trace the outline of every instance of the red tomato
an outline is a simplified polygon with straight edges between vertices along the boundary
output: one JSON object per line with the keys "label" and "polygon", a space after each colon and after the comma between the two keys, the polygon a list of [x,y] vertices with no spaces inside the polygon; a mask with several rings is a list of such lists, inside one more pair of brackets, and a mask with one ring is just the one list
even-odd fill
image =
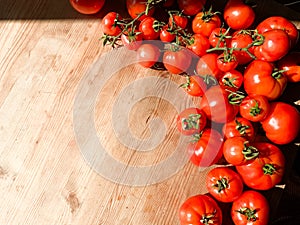
{"label": "red tomato", "polygon": [[275,29],[264,32],[262,35],[263,37],[263,43],[260,45],[254,47],[254,54],[258,60],[259,59],[266,61],[271,62],[272,62],[276,61],[280,59],[288,53],[290,49],[290,40],[288,35],[285,31],[278,29]]}
{"label": "red tomato", "polygon": [[104,34],[110,35],[111,36],[115,36],[119,35],[122,31],[122,27],[120,25],[116,24],[116,21],[121,20],[122,20],[122,18],[118,13],[114,12],[110,12],[104,16],[101,22],[102,27]]}
{"label": "red tomato", "polygon": [[224,9],[224,13],[223,15],[224,19],[228,26],[235,30],[246,29],[250,27],[253,23],[255,19],[255,13],[251,6],[244,4],[245,3],[241,0],[229,0],[226,5]]}
{"label": "red tomato", "polygon": [[[126,7],[128,12],[131,17],[131,18],[135,19],[136,17],[140,16],[139,19],[140,21],[144,19],[144,18],[148,16],[152,16],[155,10],[155,8],[154,7],[149,10],[146,16],[145,12],[147,7],[146,3],[148,2],[144,0],[126,0]],[[144,15],[141,15],[142,14]]]}
{"label": "red tomato", "polygon": [[232,70],[228,72],[226,72],[221,76],[219,78],[219,85],[224,89],[232,91],[237,91],[242,86],[244,77],[243,78],[243,74],[237,70]]}
{"label": "red tomato", "polygon": [[247,67],[244,73],[244,87],[246,92],[250,95],[262,95],[268,98],[268,100],[274,100],[278,98],[283,92],[286,86],[287,82],[287,78],[279,71],[275,68],[274,64],[264,61],[260,60],[253,60]]}
{"label": "red tomato", "polygon": [[217,65],[220,70],[224,72],[227,72],[233,70],[238,66],[238,62],[234,54],[228,53],[223,53],[219,55],[217,59]]}
{"label": "red tomato", "polygon": [[176,36],[177,35],[173,32],[172,31],[168,26],[164,26],[160,31],[160,35],[159,37],[162,42],[171,42],[175,40]]}
{"label": "red tomato", "polygon": [[141,65],[147,68],[149,68],[153,66],[158,60],[160,55],[160,51],[158,47],[154,45],[149,43],[144,43],[146,44],[142,44],[137,50],[137,62]]}
{"label": "red tomato", "polygon": [[223,150],[223,155],[226,161],[230,164],[237,166],[245,164],[258,157],[259,153],[258,149],[253,146],[250,145],[248,140],[244,137],[235,136],[227,139],[224,141]]}
{"label": "red tomato", "polygon": [[222,212],[216,201],[212,198],[207,195],[196,195],[191,197],[190,197],[180,206],[179,213],[180,224],[183,225],[203,225],[207,224],[214,225],[221,225],[222,223]]}
{"label": "red tomato", "polygon": [[209,37],[209,41],[211,46],[214,47],[222,47],[227,46],[228,48],[230,44],[230,40],[231,40],[227,34],[227,30],[224,28],[216,27],[218,28],[213,29]]}
{"label": "red tomato", "polygon": [[213,86],[206,91],[200,103],[200,108],[204,111],[207,116],[208,119],[214,122],[221,123],[225,123],[233,120],[237,114],[238,112],[238,106],[230,104],[228,100],[228,92],[218,86]]}
{"label": "red tomato", "polygon": [[132,31],[130,30],[127,32],[122,33],[121,38],[121,40],[124,46],[125,46],[130,50],[137,50],[140,46],[142,43],[142,35],[136,31]]}
{"label": "red tomato", "polygon": [[281,16],[271,16],[260,22],[257,27],[257,31],[262,34],[267,31],[275,29],[279,29],[285,31],[288,35],[291,41],[292,48],[296,43],[297,43],[299,35],[298,32],[297,27],[289,20]]}
{"label": "red tomato", "polygon": [[243,192],[241,196],[236,200],[233,203],[231,209],[231,217],[235,225],[268,225],[269,221],[270,208],[269,205],[268,200],[260,193],[256,191],[252,190],[248,190],[244,192]]}
{"label": "red tomato", "polygon": [[297,136],[299,132],[300,122],[300,115],[297,109],[293,106],[283,102],[271,102],[270,105],[270,111],[266,118],[261,122],[263,128],[266,133],[267,138],[273,142],[277,144],[287,144],[293,141]]}
{"label": "red tomato", "polygon": [[212,165],[218,162],[221,158],[223,153],[222,150],[223,142],[223,138],[219,132],[213,129],[209,128],[205,128],[200,134],[196,135],[196,139],[199,139],[195,142],[193,142],[189,143],[187,149],[188,149],[188,153],[190,156],[190,161],[195,165],[199,167],[207,167]]}
{"label": "red tomato", "polygon": [[252,95],[244,98],[239,106],[239,110],[240,114],[243,118],[250,120],[249,121],[256,122],[263,121],[261,120],[265,119],[269,112],[270,108],[269,102],[267,98],[265,96],[259,95]]}
{"label": "red tomato", "polygon": [[155,30],[153,26],[153,25],[155,22],[156,21],[155,18],[151,17],[148,16],[141,21],[139,25],[139,30],[141,33],[143,39],[146,40],[154,40],[158,38],[160,34],[160,32]]}
{"label": "red tomato", "polygon": [[253,189],[260,190],[268,190],[272,188],[281,182],[284,173],[285,167],[285,160],[284,156],[282,152],[278,147],[273,144],[265,142],[257,142],[252,144],[252,145],[258,149],[259,153],[258,157],[248,163],[242,165],[236,166],[237,171],[241,176],[245,184],[249,187]]}
{"label": "red tomato", "polygon": [[181,11],[186,15],[191,16],[195,15],[202,10],[206,2],[206,0],[177,0],[178,6]]}
{"label": "red tomato", "polygon": [[105,3],[105,0],[69,0],[70,3],[74,9],[83,14],[94,14],[100,11],[103,7]]}
{"label": "red tomato", "polygon": [[192,96],[199,97],[203,96],[203,95],[207,88],[207,86],[203,79],[199,76],[195,75],[191,76],[186,76],[187,82],[179,86],[182,87],[183,87],[186,92],[190,95]]}
{"label": "red tomato", "polygon": [[291,52],[278,61],[278,69],[280,70],[284,70],[283,73],[287,78],[289,82],[299,82],[300,80],[300,52]]}
{"label": "red tomato", "polygon": [[165,67],[170,73],[175,74],[179,74],[183,72],[187,71],[191,64],[192,60],[192,56],[190,52],[186,48],[179,46],[175,45],[171,45],[170,49],[166,50],[163,55],[163,59],[162,60]]}
{"label": "red tomato", "polygon": [[218,54],[214,53],[207,53],[200,58],[198,62],[197,61],[196,70],[197,74],[202,75],[210,75],[216,78],[218,78],[222,71],[218,68],[217,63]]}
{"label": "red tomato", "polygon": [[237,117],[231,121],[228,122],[223,125],[222,131],[225,137],[225,138],[229,138],[238,136],[247,138],[248,140],[252,140],[254,137],[255,133],[254,128],[251,122],[248,120],[242,117],[238,117],[240,116]]}
{"label": "red tomato", "polygon": [[188,18],[186,16],[182,15],[179,13],[175,14],[174,12],[174,14],[170,13],[170,15],[168,23],[170,27],[174,29],[174,28],[178,28],[185,29],[188,23]]}
{"label": "red tomato", "polygon": [[206,187],[209,193],[217,200],[221,202],[232,202],[238,198],[242,193],[243,191],[243,182],[239,174],[235,172],[231,169],[227,167],[217,167],[209,171],[206,178]]}
{"label": "red tomato", "polygon": [[198,108],[188,108],[184,110],[177,116],[176,122],[177,124],[177,129],[184,135],[192,135],[196,133],[198,133],[203,130],[206,125],[207,119],[206,121],[206,116],[204,112]]}
{"label": "red tomato", "polygon": [[214,29],[217,28],[221,27],[221,20],[219,16],[217,14],[210,11],[203,11],[205,12],[201,12],[197,13],[197,14],[192,21],[192,28],[193,32],[197,34],[201,34],[207,37],[208,38],[211,34]]}
{"label": "red tomato", "polygon": [[207,50],[210,48],[210,44],[208,38],[204,36],[201,34],[194,34],[189,40],[187,45],[186,48],[191,50],[194,53],[199,56],[201,56],[205,55]]}
{"label": "red tomato", "polygon": [[240,31],[236,31],[232,36],[230,44],[230,48],[234,48],[233,52],[239,64],[242,65],[246,64],[253,60],[255,58],[254,53],[254,48],[252,45],[253,40],[251,35],[252,34],[244,30]]}

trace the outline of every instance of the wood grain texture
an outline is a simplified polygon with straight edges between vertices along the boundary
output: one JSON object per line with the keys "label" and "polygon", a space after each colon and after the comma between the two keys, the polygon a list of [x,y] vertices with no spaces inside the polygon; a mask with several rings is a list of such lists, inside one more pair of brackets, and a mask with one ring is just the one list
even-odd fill
{"label": "wood grain texture", "polygon": [[[74,132],[73,108],[78,86],[95,61],[109,51],[110,47],[103,47],[99,39],[102,34],[100,23],[101,14],[94,16],[84,16],[72,11],[68,3],[63,1],[47,1],[37,0],[32,7],[28,1],[6,1],[0,12],[0,176],[0,190],[1,194],[0,211],[0,225],[34,225],[38,224],[49,225],[168,225],[178,225],[178,207],[189,196],[205,192],[203,181],[207,170],[202,171],[188,163],[177,173],[168,179],[149,186],[133,187],[112,182],[96,173],[85,160],[77,143]],[[180,84],[182,78],[174,78],[164,72],[147,70],[135,65],[119,72],[123,75],[112,79],[100,94],[95,107],[95,126],[100,139],[107,145],[110,154],[129,165],[151,165],[165,159],[170,155],[178,137],[174,122],[176,111],[168,102],[154,98],[144,99],[137,103],[132,110],[129,123],[136,136],[144,138],[149,136],[148,121],[159,116],[168,127],[169,131],[163,142],[157,149],[144,153],[130,151],[119,143],[111,128],[110,120],[112,103],[122,87],[134,79],[149,76],[167,77]],[[102,13],[119,8],[123,1],[118,5],[108,2]]]}

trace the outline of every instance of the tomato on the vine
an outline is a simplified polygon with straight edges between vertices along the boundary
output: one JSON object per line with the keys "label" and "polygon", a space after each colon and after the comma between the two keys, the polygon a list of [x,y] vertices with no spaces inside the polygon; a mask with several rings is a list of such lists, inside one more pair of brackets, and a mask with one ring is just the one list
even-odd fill
{"label": "tomato on the vine", "polygon": [[239,198],[233,202],[231,209],[231,217],[235,225],[268,225],[269,221],[270,213],[270,208],[269,203],[265,196],[260,193],[260,192],[252,190],[248,190],[243,192]]}
{"label": "tomato on the vine", "polygon": [[230,45],[231,39],[227,34],[227,30],[224,28],[218,27],[212,30],[210,35],[209,38],[210,45],[213,47],[221,47],[219,48],[225,47],[229,47]]}
{"label": "tomato on the vine", "polygon": [[190,161],[195,165],[199,167],[207,167],[212,165],[218,162],[221,158],[223,154],[222,150],[223,142],[223,138],[221,134],[219,132],[212,128],[205,128],[199,133],[194,135],[195,141],[188,144],[187,150],[189,155],[190,155]]}
{"label": "tomato on the vine", "polygon": [[205,113],[201,110],[201,109],[192,107],[186,109],[179,113],[176,120],[177,128],[183,135],[192,135],[201,131],[205,128],[207,122]]}
{"label": "tomato on the vine", "polygon": [[244,75],[244,87],[246,92],[250,95],[262,95],[268,98],[268,100],[274,100],[281,96],[287,84],[287,79],[282,73],[283,71],[278,70],[272,63],[261,60],[253,60],[246,68]]}
{"label": "tomato on the vine", "polygon": [[224,72],[227,72],[233,70],[238,66],[238,62],[234,54],[235,53],[229,53],[225,52],[227,53],[222,53],[218,56],[217,61],[217,65],[220,70]]}
{"label": "tomato on the vine", "polygon": [[188,17],[185,16],[178,12],[174,13],[170,13],[168,24],[170,27],[174,29],[174,28],[178,28],[185,29],[188,23]]}
{"label": "tomato on the vine", "polygon": [[283,71],[283,73],[287,78],[289,82],[299,82],[300,80],[300,52],[291,52],[278,61],[278,69]]}
{"label": "tomato on the vine", "polygon": [[186,76],[186,83],[181,84],[180,87],[184,88],[184,89],[189,95],[199,97],[203,96],[207,88],[207,84],[203,81],[205,80],[199,76],[195,75],[191,75],[193,76]]}
{"label": "tomato on the vine", "polygon": [[192,52],[201,57],[201,56],[205,55],[207,50],[210,48],[210,44],[208,38],[201,34],[195,34],[190,37],[186,46],[186,48],[191,50]]}
{"label": "tomato on the vine", "polygon": [[262,126],[266,134],[266,137],[274,143],[279,144],[287,144],[291,142],[298,136],[300,128],[300,115],[296,107],[286,103],[282,102],[270,102],[270,108],[269,113],[265,119],[261,121]]}
{"label": "tomato on the vine", "polygon": [[268,190],[272,188],[281,182],[285,169],[285,158],[282,152],[276,145],[266,142],[256,142],[251,145],[258,149],[259,153],[258,157],[248,163],[242,165],[236,166],[237,171],[241,176],[245,184],[249,187],[258,190]]}
{"label": "tomato on the vine", "polygon": [[[154,7],[150,9],[147,11],[147,7],[147,1],[143,0],[126,0],[126,6],[128,13],[131,17],[133,19],[138,18],[136,17],[140,16],[139,19],[140,21],[144,19],[144,18],[148,16],[152,16],[154,13],[155,9]],[[146,10],[147,12],[147,15],[146,12],[145,14]],[[140,14],[142,14],[143,12],[143,15]]]}
{"label": "tomato on the vine", "polygon": [[181,11],[186,15],[191,16],[195,15],[202,10],[206,2],[206,0],[177,0],[178,6]]}
{"label": "tomato on the vine", "polygon": [[193,32],[197,34],[201,34],[207,37],[207,39],[215,28],[220,28],[221,26],[221,20],[217,13],[215,13],[210,10],[208,11],[204,11],[197,13],[192,21],[192,28]]}
{"label": "tomato on the vine", "polygon": [[214,225],[221,225],[222,223],[222,213],[221,209],[217,203],[213,198],[206,195],[198,194],[200,195],[196,195],[192,196],[185,200],[185,202],[180,206],[179,213],[180,224],[183,225],[203,225],[207,224]]}
{"label": "tomato on the vine", "polygon": [[206,177],[206,187],[209,193],[217,200],[221,202],[232,202],[235,200],[242,194],[243,190],[243,182],[239,174],[234,171],[230,168],[226,167],[216,167],[209,171],[209,172]]}
{"label": "tomato on the vine", "polygon": [[158,60],[160,56],[160,50],[156,45],[149,43],[143,43],[137,50],[137,62],[144,67],[149,68],[153,66]]}
{"label": "tomato on the vine", "polygon": [[151,17],[148,16],[141,21],[139,25],[139,30],[141,33],[143,39],[146,40],[154,40],[158,38],[160,34],[159,30],[155,30],[155,28],[153,26],[156,20],[155,18]]}
{"label": "tomato on the vine", "polygon": [[223,150],[223,155],[226,161],[231,164],[235,166],[237,166],[245,164],[258,157],[259,153],[258,149],[250,144],[248,140],[244,137],[236,136],[227,139],[224,141]]}
{"label": "tomato on the vine", "polygon": [[103,18],[101,22],[102,27],[103,31],[104,34],[112,36],[116,36],[120,34],[122,31],[122,27],[119,23],[118,25],[118,21],[122,20],[122,16],[119,14],[115,12],[108,12]]}
{"label": "tomato on the vine", "polygon": [[252,140],[254,137],[255,133],[253,125],[250,121],[242,117],[238,116],[232,120],[228,122],[223,125],[222,131],[226,139],[227,138],[236,137],[238,136],[247,138],[248,140]]}
{"label": "tomato on the vine", "polygon": [[224,73],[224,74],[219,77],[218,82],[219,80],[219,85],[224,89],[232,91],[236,91],[241,88],[241,87],[243,83],[244,78],[242,73],[235,69],[230,71]]}
{"label": "tomato on the vine", "polygon": [[251,6],[248,5],[243,2],[243,0],[229,0],[226,4],[224,9],[224,13],[223,15],[224,19],[228,26],[235,30],[246,29],[250,27],[253,23],[255,19],[255,13]]}
{"label": "tomato on the vine", "polygon": [[127,32],[123,32],[121,36],[121,38],[122,44],[130,50],[137,50],[140,46],[142,43],[143,38],[142,37],[141,32],[140,34],[137,30],[133,31],[130,28]]}
{"label": "tomato on the vine", "polygon": [[196,68],[196,70],[197,74],[202,75],[208,75],[212,76],[217,79],[219,79],[218,78],[222,72],[219,68],[218,69],[217,62],[218,54],[214,53],[207,53],[201,57],[200,58],[197,63]]}
{"label": "tomato on the vine", "polygon": [[249,95],[244,98],[239,106],[239,111],[241,116],[246,119],[253,122],[257,122],[261,121],[266,118],[270,110],[270,105],[268,100],[267,97],[260,95]]}

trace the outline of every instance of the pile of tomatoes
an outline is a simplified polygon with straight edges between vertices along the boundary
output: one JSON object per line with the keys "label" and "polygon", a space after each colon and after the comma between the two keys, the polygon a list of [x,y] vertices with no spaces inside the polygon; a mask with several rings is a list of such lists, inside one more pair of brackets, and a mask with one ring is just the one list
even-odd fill
{"label": "pile of tomatoes", "polygon": [[264,225],[268,224],[270,207],[268,201],[261,192],[272,188],[281,183],[285,168],[285,157],[280,147],[290,143],[299,135],[300,117],[297,107],[279,100],[289,82],[300,82],[300,53],[295,50],[299,35],[296,27],[292,22],[281,16],[273,16],[255,22],[256,16],[252,7],[239,0],[227,0],[223,12],[215,12],[212,1],[200,0],[127,0],[126,4],[130,20],[115,12],[110,12],[102,18],[103,38],[104,45],[110,44],[114,47],[123,46],[135,51],[139,63],[146,68],[162,68],[175,75],[185,76],[186,80],[181,86],[192,98],[202,98],[198,106],[183,110],[177,117],[177,129],[184,135],[191,136],[191,141],[187,147],[191,162],[198,167],[209,167],[222,161],[226,163],[220,164],[209,171],[206,178],[207,193],[189,197],[180,207],[179,214],[181,224],[207,224],[217,225],[222,224],[222,211],[217,202],[231,203],[231,218],[235,225],[242,224]]}

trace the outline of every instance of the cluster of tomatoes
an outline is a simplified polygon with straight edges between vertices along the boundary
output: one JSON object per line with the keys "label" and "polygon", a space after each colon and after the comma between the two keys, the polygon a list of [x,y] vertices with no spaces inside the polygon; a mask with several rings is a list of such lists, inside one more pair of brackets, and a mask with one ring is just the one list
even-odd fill
{"label": "cluster of tomatoes", "polygon": [[[222,212],[217,202],[231,203],[231,217],[234,224],[267,225],[269,218],[269,203],[260,191],[269,190],[281,182],[285,169],[285,158],[280,146],[291,143],[299,134],[300,116],[296,107],[278,100],[283,93],[288,83],[300,81],[300,52],[293,51],[298,41],[298,30],[292,22],[281,16],[268,17],[254,25],[256,15],[252,7],[239,0],[228,0],[222,12],[214,12],[211,1],[201,0],[126,0],[126,6],[131,19],[124,19],[118,12],[110,12],[102,19],[103,35],[103,43],[114,47],[123,45],[136,52],[139,64],[147,68],[161,67],[173,74],[178,74],[186,77],[186,82],[180,86],[191,96],[201,98],[199,106],[183,110],[177,117],[177,128],[184,135],[191,136],[192,140],[187,149],[191,162],[200,167],[207,167],[217,163],[222,159],[226,161],[226,165],[220,165],[208,172],[206,186],[209,194],[192,196],[181,205],[179,213],[181,224],[207,224],[217,225],[222,224]],[[154,18],[155,11],[163,9],[165,13]]]}

